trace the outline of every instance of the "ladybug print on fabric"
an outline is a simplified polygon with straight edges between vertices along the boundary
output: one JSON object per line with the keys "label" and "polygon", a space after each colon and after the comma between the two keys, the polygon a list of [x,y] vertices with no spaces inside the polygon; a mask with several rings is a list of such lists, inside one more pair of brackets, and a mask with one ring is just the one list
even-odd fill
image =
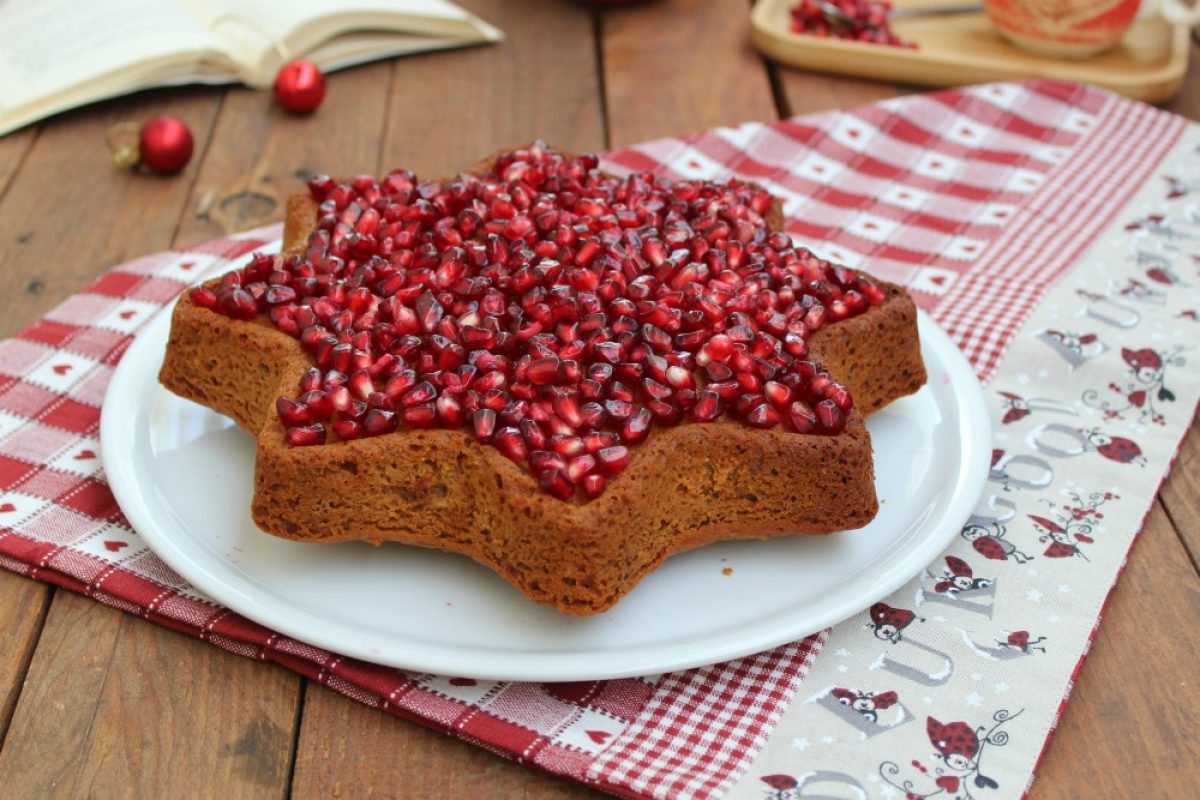
{"label": "ladybug print on fabric", "polygon": [[1121,356],[1127,366],[1128,379],[1121,382],[1111,382],[1107,388],[1118,395],[1119,399],[1105,399],[1098,390],[1090,389],[1083,392],[1082,399],[1085,404],[1103,411],[1105,419],[1125,419],[1127,414],[1136,414],[1138,422],[1165,425],[1165,418],[1161,404],[1175,402],[1175,394],[1164,383],[1168,366],[1182,367],[1187,363],[1182,354],[1185,348],[1177,347],[1169,351],[1159,351],[1149,348],[1130,349],[1122,347]]}
{"label": "ladybug print on fabric", "polygon": [[974,577],[972,569],[965,561],[954,556],[946,556],[945,560],[947,565],[940,580],[934,586],[934,592],[953,596],[963,592],[986,588],[992,585],[992,579]]}
{"label": "ladybug print on fabric", "polygon": [[1083,431],[1086,443],[1086,449],[1090,449],[1107,459],[1122,464],[1136,464],[1140,466],[1145,466],[1146,460],[1139,445],[1133,440],[1123,437],[1110,435],[1102,432],[1097,429],[1090,431]]}
{"label": "ladybug print on fabric", "polygon": [[1005,412],[1001,422],[1006,425],[1021,420],[1031,413],[1028,403],[1025,399],[1011,392],[1002,391],[998,393],[1005,398],[1004,402],[1002,406]]}
{"label": "ladybug print on fabric", "polygon": [[932,756],[940,765],[927,766],[919,759],[914,758],[908,771],[893,761],[884,761],[879,768],[879,773],[885,782],[903,792],[906,799],[927,798],[940,795],[975,800],[973,789],[999,789],[998,782],[983,772],[984,757],[990,749],[1007,745],[1010,735],[1000,727],[1023,713],[1000,710],[993,714],[991,726],[982,725],[973,727],[966,721],[943,722],[930,715],[926,722],[926,732],[930,743],[936,751]]}
{"label": "ladybug print on fabric", "polygon": [[1025,630],[1009,632],[1004,641],[996,640],[998,646],[1014,649],[1024,654],[1029,654],[1035,651],[1045,652],[1045,648],[1038,646],[1047,639],[1043,636],[1032,638],[1029,632]]}
{"label": "ladybug print on fabric", "polygon": [[840,687],[834,687],[830,693],[840,703],[850,708],[870,722],[874,723],[878,722],[879,712],[890,708],[896,704],[899,698],[895,691],[886,691],[878,694]]}
{"label": "ladybug print on fabric", "polygon": [[871,620],[866,626],[872,628],[876,637],[894,644],[901,641],[901,632],[915,621],[925,622],[923,618],[918,618],[914,612],[906,609],[894,608],[884,603],[878,602],[871,606],[869,612]]}
{"label": "ladybug print on fabric", "polygon": [[970,542],[975,551],[987,559],[1001,561],[1006,561],[1010,559],[1019,564],[1023,564],[1031,560],[1031,557],[1021,551],[1005,537],[1007,532],[1006,527],[998,523],[992,523],[986,526],[975,523],[968,523],[962,530],[960,534],[966,541]]}

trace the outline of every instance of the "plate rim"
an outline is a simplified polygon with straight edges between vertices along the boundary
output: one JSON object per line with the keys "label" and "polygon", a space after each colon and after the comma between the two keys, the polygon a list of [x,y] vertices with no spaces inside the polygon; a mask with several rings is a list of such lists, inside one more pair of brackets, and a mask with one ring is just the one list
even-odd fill
{"label": "plate rim", "polygon": [[[937,516],[941,524],[897,556],[888,553],[887,571],[869,590],[827,605],[821,612],[804,617],[803,633],[794,622],[769,635],[760,632],[748,640],[740,636],[730,644],[700,636],[681,656],[667,637],[653,644],[609,653],[616,664],[598,662],[596,649],[530,655],[521,650],[491,651],[486,664],[466,664],[463,659],[480,659],[478,652],[393,638],[385,649],[353,641],[360,633],[341,634],[329,620],[309,618],[305,628],[305,611],[294,608],[270,589],[253,587],[244,569],[230,570],[223,577],[193,557],[163,529],[148,504],[134,464],[136,413],[116,413],[119,403],[109,400],[146,380],[146,361],[153,367],[162,354],[174,306],[172,302],[140,330],[115,369],[101,408],[100,447],[108,482],[126,519],[151,550],[192,586],[211,599],[241,615],[296,640],[364,661],[411,671],[492,680],[547,681],[594,680],[641,676],[709,665],[762,652],[798,640],[848,619],[911,581],[947,547],[971,513],[986,482],[991,448],[991,429],[984,392],[964,356],[927,314],[917,311],[922,351],[933,351],[955,389],[952,394],[959,417],[958,453],[962,467]],[[758,628],[775,617],[756,622]]]}

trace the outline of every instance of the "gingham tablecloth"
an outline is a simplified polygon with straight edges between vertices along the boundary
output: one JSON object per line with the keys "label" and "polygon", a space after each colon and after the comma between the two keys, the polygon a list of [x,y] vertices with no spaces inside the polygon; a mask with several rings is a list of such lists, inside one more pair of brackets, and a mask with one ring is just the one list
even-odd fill
{"label": "gingham tablecloth", "polygon": [[642,678],[562,684],[509,683],[405,672],[345,658],[274,633],[204,599],[160,561],[129,528],[104,481],[97,436],[101,402],[113,368],[135,334],[186,286],[279,235],[272,227],[122,264],[0,347],[0,567],[72,590],[253,659],[274,661],[371,706],[436,728],[510,758],[628,797],[805,797],[818,793],[871,797],[1017,797],[1027,788],[1098,624],[1101,609],[1190,421],[1200,392],[1200,375],[1184,367],[1200,329],[1200,130],[1175,116],[1084,86],[1034,80],[912,96],[853,109],[650,142],[607,154],[603,167],[691,177],[738,177],[759,182],[783,199],[788,232],[826,256],[903,284],[967,354],[990,397],[996,445],[988,488],[959,540],[923,574],[886,600],[833,628],[772,651],[716,666]]}

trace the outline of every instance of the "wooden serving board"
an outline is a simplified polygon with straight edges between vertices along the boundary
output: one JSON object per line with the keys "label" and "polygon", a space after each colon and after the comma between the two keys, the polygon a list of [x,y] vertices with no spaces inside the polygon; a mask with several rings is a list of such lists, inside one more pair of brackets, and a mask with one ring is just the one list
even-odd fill
{"label": "wooden serving board", "polygon": [[[1186,72],[1190,38],[1186,26],[1171,26],[1159,18],[1136,21],[1117,48],[1088,59],[1075,60],[1050,58],[1027,53],[1014,47],[995,30],[984,12],[903,20],[893,23],[893,30],[901,39],[917,43],[916,50],[791,33],[789,10],[796,0],[758,0],[750,13],[755,46],[773,61],[813,70],[927,86],[951,86],[1036,77],[1048,77],[1095,85],[1141,101],[1156,103],[1170,99],[1180,87]],[[897,8],[950,5],[956,0],[894,0]]]}

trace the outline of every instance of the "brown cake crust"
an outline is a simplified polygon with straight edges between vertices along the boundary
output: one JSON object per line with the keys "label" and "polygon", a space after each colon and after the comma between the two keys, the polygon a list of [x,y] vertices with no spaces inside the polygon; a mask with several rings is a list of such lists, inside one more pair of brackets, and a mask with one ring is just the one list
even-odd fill
{"label": "brown cake crust", "polygon": [[[653,429],[645,442],[633,448],[629,465],[596,500],[561,500],[541,490],[529,471],[463,430],[401,430],[388,435],[310,447],[289,447],[274,408],[275,398],[292,393],[311,362],[296,341],[263,320],[237,321],[198,306],[185,295],[176,307],[160,381],[171,391],[229,416],[258,439],[252,518],[263,531],[286,538],[314,542],[353,540],[401,542],[462,553],[492,568],[530,598],[580,616],[607,610],[671,554],[720,540],[765,538],[796,533],[820,534],[865,526],[877,512],[870,438],[861,416],[919,388],[926,378],[917,340],[915,307],[900,287],[883,284],[888,299],[862,315],[823,328],[810,339],[811,355],[849,387],[857,405],[839,436],[801,435],[778,427],[763,431],[729,420]],[[306,194],[289,197],[283,251],[302,248],[316,222],[316,206]]]}

